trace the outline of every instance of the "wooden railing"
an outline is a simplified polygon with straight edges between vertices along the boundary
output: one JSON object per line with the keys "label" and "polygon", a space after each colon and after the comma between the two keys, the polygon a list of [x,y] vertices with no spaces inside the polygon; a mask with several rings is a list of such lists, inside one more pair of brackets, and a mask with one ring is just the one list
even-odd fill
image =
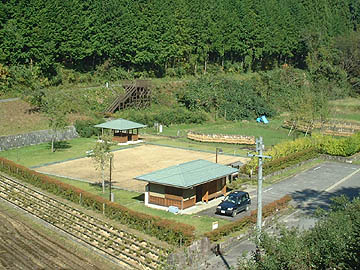
{"label": "wooden railing", "polygon": [[149,203],[167,207],[171,206],[175,206],[179,208],[180,209],[185,209],[194,205],[195,205],[195,201],[196,199],[195,197],[184,201],[181,197],[178,199],[172,198],[168,198],[158,197],[150,195],[149,198]]}

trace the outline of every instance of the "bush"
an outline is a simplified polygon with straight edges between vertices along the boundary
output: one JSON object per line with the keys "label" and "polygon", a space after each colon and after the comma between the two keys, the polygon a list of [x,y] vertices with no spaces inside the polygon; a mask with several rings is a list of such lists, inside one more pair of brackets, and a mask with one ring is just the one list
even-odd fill
{"label": "bush", "polygon": [[259,247],[261,251],[261,260],[244,259],[244,263],[238,265],[238,269],[252,270],[279,269],[355,269],[359,269],[360,261],[359,253],[360,247],[360,198],[355,198],[351,203],[347,198],[339,197],[335,199],[344,203],[333,206],[332,204],[331,211],[324,210],[325,215],[320,219],[313,228],[305,231],[300,231],[294,228],[288,229],[284,227],[277,233],[273,233],[270,235],[265,232],[262,236],[262,240]]}
{"label": "bush", "polygon": [[317,143],[318,148],[321,153],[336,156],[343,156],[345,157],[353,155],[358,152],[360,151],[360,133],[357,133],[347,138],[335,138],[331,136],[327,135],[321,135],[317,134],[314,136]]}
{"label": "bush", "polygon": [[318,153],[317,149],[313,148],[311,148],[292,154],[291,154],[285,157],[281,157],[270,161],[264,164],[263,169],[264,175],[267,175],[280,170],[290,167],[294,165],[313,158],[317,157],[319,153]]}
{"label": "bush", "polygon": [[[265,159],[264,166],[269,162],[273,162],[277,159],[290,156],[293,154],[312,148],[316,148],[317,142],[308,137],[304,137],[291,141],[285,141],[278,144],[273,147],[268,151],[267,150],[264,154],[272,157],[272,159]],[[242,173],[250,175],[252,170],[254,173],[258,165],[258,158],[252,158],[251,161],[241,168]],[[305,161],[305,157],[300,159],[301,154],[299,154],[296,158],[296,160],[302,160],[298,162]],[[294,165],[295,160],[289,166]],[[291,158],[288,161],[290,162]],[[305,154],[306,152],[302,153]]]}
{"label": "bush", "polygon": [[[272,159],[265,159],[264,164],[264,173],[265,175],[291,166],[309,159],[315,158],[319,153],[337,156],[342,156],[347,157],[359,152],[360,150],[360,133],[357,133],[347,138],[336,138],[331,136],[318,134],[314,133],[311,138],[307,137],[297,139],[294,141],[288,141],[277,144],[270,150],[263,153],[266,155],[272,156]],[[258,158],[254,158],[248,163],[241,167],[240,172],[249,175],[257,170]]]}
{"label": "bush", "polygon": [[100,135],[101,130],[99,128],[95,128],[94,125],[96,125],[102,123],[103,121],[99,119],[91,119],[89,120],[76,120],[75,125],[76,130],[78,134],[82,137],[88,138],[94,135]]}
{"label": "bush", "polygon": [[266,100],[262,97],[260,92],[256,89],[257,83],[254,79],[250,79],[242,81],[233,79],[226,78],[221,76],[204,76],[197,80],[191,81],[185,86],[183,90],[178,93],[178,101],[190,110],[196,111],[199,110],[203,110],[207,112],[216,111],[227,120],[231,120],[254,119],[261,115],[265,115],[269,117],[274,116],[275,112]]}

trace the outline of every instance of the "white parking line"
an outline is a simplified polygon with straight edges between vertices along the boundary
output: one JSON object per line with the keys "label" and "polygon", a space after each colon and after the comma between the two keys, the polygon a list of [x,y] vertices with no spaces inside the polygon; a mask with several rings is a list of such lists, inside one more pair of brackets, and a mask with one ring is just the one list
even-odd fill
{"label": "white parking line", "polygon": [[321,166],[314,168],[313,171],[317,170],[321,168]]}
{"label": "white parking line", "polygon": [[360,171],[360,169],[357,169],[357,170],[345,177],[338,182],[334,184],[326,189],[324,190],[327,192],[328,192],[336,187],[347,180],[354,175]]}
{"label": "white parking line", "polygon": [[270,188],[268,189],[262,192],[264,192],[264,193],[273,189],[274,188]]}

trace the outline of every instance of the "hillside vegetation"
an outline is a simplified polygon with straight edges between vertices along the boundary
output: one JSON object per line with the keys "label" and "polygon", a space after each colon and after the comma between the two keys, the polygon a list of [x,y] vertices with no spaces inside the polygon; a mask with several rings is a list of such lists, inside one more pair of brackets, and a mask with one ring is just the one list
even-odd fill
{"label": "hillside vegetation", "polygon": [[[169,126],[175,124],[199,124],[220,119],[231,121],[252,120],[262,115],[272,118],[286,113],[288,120],[311,123],[315,120],[322,121],[332,116],[330,101],[358,95],[360,83],[360,33],[358,29],[360,21],[360,3],[353,0],[294,1],[290,0],[232,1],[184,1],[156,0],[151,2],[122,0],[105,1],[73,1],[45,0],[27,1],[5,1],[0,6],[0,97],[20,96],[48,118],[50,128],[57,128],[70,122],[71,115],[78,114],[83,119],[92,119],[90,124],[99,121],[106,107],[115,97],[124,91],[121,86],[122,81],[140,78],[150,78],[152,82],[152,106],[144,110],[127,110],[114,115],[152,125],[157,122]],[[348,115],[349,119],[357,120],[355,115]],[[110,88],[104,87],[106,82],[110,82]]]}

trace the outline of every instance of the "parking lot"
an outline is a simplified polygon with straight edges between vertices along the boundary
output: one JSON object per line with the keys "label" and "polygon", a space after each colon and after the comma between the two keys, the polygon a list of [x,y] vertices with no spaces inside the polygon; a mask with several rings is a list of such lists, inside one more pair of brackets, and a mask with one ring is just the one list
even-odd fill
{"label": "parking lot", "polygon": [[[327,207],[334,196],[338,196],[343,194],[352,197],[359,196],[360,192],[360,166],[351,164],[334,162],[326,162],[319,165],[285,180],[267,187],[263,188],[263,205],[279,199],[288,194],[292,196],[294,202],[301,207],[311,212],[318,207]],[[197,213],[199,215],[216,216],[228,220],[236,220],[248,214],[251,210],[255,210],[257,206],[257,198],[255,189],[248,190],[252,201],[250,211],[240,213],[234,217],[215,214],[217,203],[210,208]],[[221,199],[217,200],[220,204]]]}

